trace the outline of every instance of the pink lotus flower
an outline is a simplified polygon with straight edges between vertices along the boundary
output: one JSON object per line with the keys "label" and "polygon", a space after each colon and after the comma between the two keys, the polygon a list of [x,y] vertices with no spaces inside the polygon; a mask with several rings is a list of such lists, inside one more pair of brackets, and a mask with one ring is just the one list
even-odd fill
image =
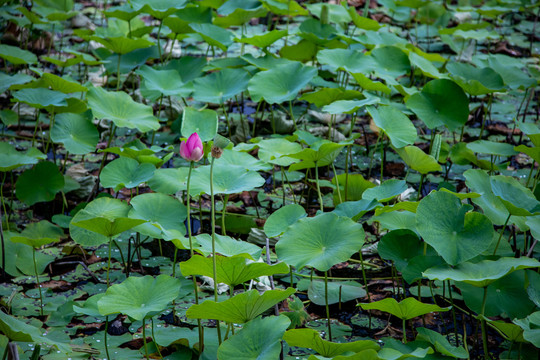
{"label": "pink lotus flower", "polygon": [[195,131],[187,140],[188,141],[183,141],[180,146],[180,154],[185,160],[198,162],[203,156],[204,152],[202,142],[200,138]]}

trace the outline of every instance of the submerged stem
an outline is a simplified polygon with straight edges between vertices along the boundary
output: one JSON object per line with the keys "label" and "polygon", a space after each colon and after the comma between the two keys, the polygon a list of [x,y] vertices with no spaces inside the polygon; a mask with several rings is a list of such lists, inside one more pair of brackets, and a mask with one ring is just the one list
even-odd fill
{"label": "submerged stem", "polygon": [[325,292],[325,303],[327,320],[328,332],[329,337],[328,340],[332,342],[332,335],[331,328],[330,315],[328,299],[328,276],[327,271],[324,272]]}

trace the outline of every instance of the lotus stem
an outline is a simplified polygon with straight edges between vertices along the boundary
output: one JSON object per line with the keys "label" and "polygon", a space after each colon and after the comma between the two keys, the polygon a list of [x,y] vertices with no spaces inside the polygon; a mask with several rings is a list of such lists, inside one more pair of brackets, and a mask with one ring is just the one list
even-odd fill
{"label": "lotus stem", "polygon": [[121,59],[121,55],[119,52],[118,56],[117,67],[117,78],[116,91],[119,91],[120,87],[120,69]]}
{"label": "lotus stem", "polygon": [[142,322],[142,330],[143,342],[144,346],[145,354],[146,359],[150,359],[148,351],[148,348],[146,338],[146,326],[145,319],[143,319]]}
{"label": "lotus stem", "polygon": [[[187,194],[186,198],[187,216],[187,227],[188,235],[190,250],[190,256],[193,257],[194,256],[192,236],[191,221],[190,186],[191,180],[191,176],[194,163],[190,162],[189,170],[188,174],[187,183]],[[201,319],[197,319],[199,338],[199,348],[201,352],[204,346],[204,334],[202,326]],[[192,276],[195,298],[195,304],[199,304],[198,291],[198,285],[195,276]],[[176,248],[175,253],[175,259],[174,268],[175,270],[176,264]],[[173,275],[174,277],[174,269],[173,271]]]}
{"label": "lotus stem", "polygon": [[106,316],[105,326],[104,337],[104,345],[107,358],[107,359],[111,359],[108,349],[108,332],[109,318],[110,317]]}
{"label": "lotus stem", "polygon": [[486,322],[484,316],[485,312],[485,308],[487,299],[487,286],[486,287],[485,285],[484,290],[481,311],[482,320],[481,318],[481,327],[483,343],[484,358],[486,359],[490,359],[490,358],[487,345],[487,341]]}
{"label": "lotus stem", "polygon": [[339,180],[334,163],[332,161],[332,167],[334,174],[334,176],[336,180],[336,187],[338,195],[339,201],[339,203],[341,203],[343,202],[342,198],[341,193],[339,182]]}
{"label": "lotus stem", "polygon": [[226,194],[223,201],[222,218],[222,235],[226,236],[226,228],[225,221],[226,207],[228,200],[229,196],[230,195]]}
{"label": "lotus stem", "polygon": [[332,335],[330,318],[330,314],[328,300],[328,272],[326,271],[324,272],[325,292],[325,304],[327,320],[328,331],[329,341],[332,341]]}
{"label": "lotus stem", "polygon": [[403,335],[403,339],[402,340],[405,345],[407,343],[406,326],[406,320],[404,317],[402,320]]}
{"label": "lotus stem", "polygon": [[317,187],[318,199],[320,204],[320,208],[321,212],[324,212],[324,208],[323,201],[320,189],[319,181],[318,168],[317,162],[315,162],[315,167],[316,183]]}
{"label": "lotus stem", "polygon": [[151,319],[151,334],[153,342],[161,359],[163,359],[163,357],[160,351],[159,346],[157,343],[155,339],[154,330],[154,325],[153,316]]}
{"label": "lotus stem", "polygon": [[511,216],[511,214],[509,214],[504,224],[499,236],[496,246],[494,250],[493,255],[496,255],[496,253],[498,249],[499,245],[505,230]]}
{"label": "lotus stem", "polygon": [[[4,173],[1,184],[0,185],[0,197],[1,203],[4,213],[4,214],[6,217],[6,225],[7,231],[10,231],[9,224],[9,220],[8,213],[6,209],[6,205],[4,199],[3,193],[3,189],[7,175],[7,172],[4,172]],[[0,213],[0,222],[2,221],[1,218],[2,218]],[[5,269],[5,266],[3,266],[3,269]]]}
{"label": "lotus stem", "polygon": [[[211,212],[211,227],[212,249],[213,270],[214,290],[214,299],[217,304],[218,301],[218,292],[217,271],[217,267],[215,245],[215,203],[214,198],[213,177],[213,173],[215,157],[212,157],[210,168],[210,178]],[[221,336],[220,321],[216,320],[217,324],[218,342],[220,345],[222,341]]]}
{"label": "lotus stem", "polygon": [[36,251],[34,247],[32,247],[33,249],[33,261],[36,278],[36,280],[39,292],[40,302],[40,315],[43,316],[43,299],[41,287],[39,279],[38,271],[37,270],[36,259],[35,257]]}
{"label": "lotus stem", "polygon": [[110,284],[109,278],[109,274],[111,265],[111,249],[112,237],[109,238],[108,249],[108,263],[106,275],[106,280],[107,288],[109,288]]}

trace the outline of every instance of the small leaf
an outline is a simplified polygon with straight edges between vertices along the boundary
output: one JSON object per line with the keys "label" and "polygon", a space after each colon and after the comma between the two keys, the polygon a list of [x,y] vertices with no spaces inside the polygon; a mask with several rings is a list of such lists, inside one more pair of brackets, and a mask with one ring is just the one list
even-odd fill
{"label": "small leaf", "polygon": [[369,303],[361,303],[357,305],[360,306],[365,310],[378,310],[387,312],[401,319],[407,320],[426,314],[433,312],[442,312],[449,311],[451,307],[443,308],[433,304],[428,304],[422,303],[411,297],[409,297],[398,303],[394,298],[386,298],[382,300]]}

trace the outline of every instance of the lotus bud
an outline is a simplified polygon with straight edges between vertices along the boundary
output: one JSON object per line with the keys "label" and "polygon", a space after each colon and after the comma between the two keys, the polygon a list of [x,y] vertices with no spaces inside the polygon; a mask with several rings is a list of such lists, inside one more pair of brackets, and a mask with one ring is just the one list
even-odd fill
{"label": "lotus bud", "polygon": [[204,153],[202,142],[198,134],[196,133],[191,134],[187,141],[183,141],[180,145],[180,155],[186,160],[191,162],[192,161],[197,162],[203,157]]}

